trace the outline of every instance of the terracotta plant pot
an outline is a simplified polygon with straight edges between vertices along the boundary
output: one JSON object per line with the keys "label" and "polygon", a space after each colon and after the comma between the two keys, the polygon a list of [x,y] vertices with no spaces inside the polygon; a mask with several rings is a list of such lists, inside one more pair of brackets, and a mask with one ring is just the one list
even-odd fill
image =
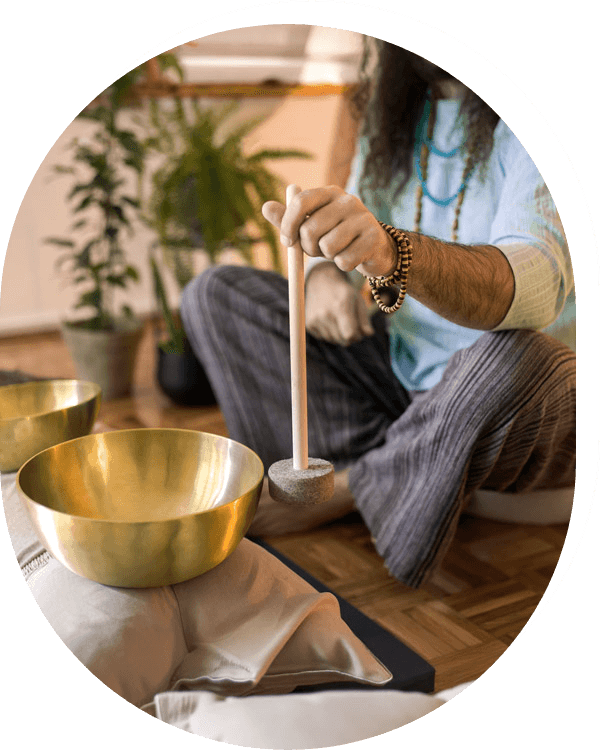
{"label": "terracotta plant pot", "polygon": [[101,387],[103,401],[124,397],[131,394],[135,361],[143,330],[142,321],[126,322],[117,331],[105,331],[91,330],[73,323],[64,323],[61,327],[61,333],[74,361],[79,378],[97,383]]}

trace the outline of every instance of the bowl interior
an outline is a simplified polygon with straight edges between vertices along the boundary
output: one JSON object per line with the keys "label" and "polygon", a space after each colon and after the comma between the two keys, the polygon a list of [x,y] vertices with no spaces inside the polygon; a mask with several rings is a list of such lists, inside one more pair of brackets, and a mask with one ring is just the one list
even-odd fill
{"label": "bowl interior", "polygon": [[34,381],[27,383],[0,387],[0,421],[8,421],[18,419],[35,417],[82,404],[100,395],[100,387],[94,383],[76,380],[50,380],[48,381]]}
{"label": "bowl interior", "polygon": [[256,488],[263,478],[263,464],[255,453],[241,444],[219,436],[187,430],[171,429],[138,429],[89,435],[57,445],[35,456],[22,467],[18,479],[22,491],[33,501],[54,510],[74,516],[117,522],[151,522],[169,520],[203,512],[233,501]]}

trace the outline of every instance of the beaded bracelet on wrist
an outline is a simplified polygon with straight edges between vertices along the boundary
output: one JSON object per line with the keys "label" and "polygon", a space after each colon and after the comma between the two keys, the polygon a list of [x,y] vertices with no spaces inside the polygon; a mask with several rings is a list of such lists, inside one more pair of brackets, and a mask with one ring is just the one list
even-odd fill
{"label": "beaded bracelet on wrist", "polygon": [[[413,248],[407,235],[401,230],[379,221],[380,226],[390,235],[396,244],[398,251],[398,257],[395,270],[387,276],[367,277],[371,288],[372,295],[381,310],[386,313],[392,313],[398,310],[404,302],[407,289],[408,272],[412,261],[412,254]],[[392,305],[386,305],[379,292],[381,288],[397,287],[398,297]]]}

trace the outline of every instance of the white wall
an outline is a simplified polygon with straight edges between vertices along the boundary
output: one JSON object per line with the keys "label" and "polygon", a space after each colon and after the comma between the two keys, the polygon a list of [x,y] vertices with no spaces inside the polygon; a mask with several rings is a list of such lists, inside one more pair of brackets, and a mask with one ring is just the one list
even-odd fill
{"label": "white wall", "polygon": [[[52,165],[65,163],[65,149],[72,138],[89,136],[94,126],[77,119],[65,131],[44,159],[25,196],[15,221],[6,256],[0,296],[0,335],[57,327],[61,319],[67,316],[74,297],[73,289],[64,283],[54,268],[60,250],[42,241],[49,236],[65,236],[72,219],[66,199],[70,186],[69,177],[53,177]],[[267,78],[308,83],[340,83],[353,79],[361,39],[358,35],[333,29],[289,25],[237,30],[207,37],[177,50],[186,72],[186,80],[198,82],[259,82]],[[284,99],[248,99],[243,102],[239,117],[263,114],[267,119],[247,142],[250,150],[262,146],[303,149],[316,155],[312,162],[293,160],[273,163],[272,167],[284,180],[306,186],[316,186],[326,181],[340,121],[340,96],[292,97]],[[147,265],[147,250],[154,237],[147,228],[137,223],[134,236],[123,242],[129,257],[142,273],[142,282],[128,296],[127,302],[141,315],[154,307]]]}

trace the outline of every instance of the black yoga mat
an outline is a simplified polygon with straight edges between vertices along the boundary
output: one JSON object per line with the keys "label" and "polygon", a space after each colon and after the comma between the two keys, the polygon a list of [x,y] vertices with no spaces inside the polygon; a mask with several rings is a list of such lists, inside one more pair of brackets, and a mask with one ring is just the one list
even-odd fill
{"label": "black yoga mat", "polygon": [[298,688],[296,692],[309,692],[330,689],[390,689],[428,693],[434,692],[435,670],[428,662],[399,640],[394,635],[361,612],[295,563],[259,538],[252,537],[251,540],[272,554],[294,572],[305,580],[318,591],[332,593],[338,600],[342,618],[352,631],[387,668],[393,676],[391,681],[382,686],[367,686],[349,682],[310,686]]}

